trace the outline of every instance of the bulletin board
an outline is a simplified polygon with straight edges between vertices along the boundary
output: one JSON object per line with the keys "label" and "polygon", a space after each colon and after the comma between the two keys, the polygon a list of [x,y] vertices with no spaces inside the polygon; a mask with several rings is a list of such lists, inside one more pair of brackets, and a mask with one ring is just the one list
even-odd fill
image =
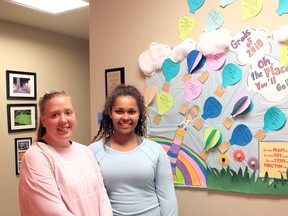
{"label": "bulletin board", "polygon": [[[221,28],[224,18],[219,10],[213,9],[207,15],[206,24],[197,42],[191,37],[196,21],[191,17],[186,16],[179,19],[178,27],[181,43],[173,47],[157,42],[152,42],[147,49],[142,52],[138,59],[139,68],[146,77],[146,84],[142,90],[147,111],[148,137],[161,145],[166,151],[170,160],[175,186],[182,187],[195,187],[245,193],[280,195],[288,195],[287,169],[288,165],[288,143],[287,136],[288,128],[286,121],[288,113],[287,106],[288,80],[288,26],[281,26],[270,32],[261,26],[244,28],[234,32]],[[254,1],[242,0],[242,20],[252,19],[261,12],[262,1]],[[191,14],[195,13],[205,1],[187,1]],[[276,12],[279,16],[287,14],[288,2],[280,1]],[[221,1],[220,6],[225,7],[235,1]]]}

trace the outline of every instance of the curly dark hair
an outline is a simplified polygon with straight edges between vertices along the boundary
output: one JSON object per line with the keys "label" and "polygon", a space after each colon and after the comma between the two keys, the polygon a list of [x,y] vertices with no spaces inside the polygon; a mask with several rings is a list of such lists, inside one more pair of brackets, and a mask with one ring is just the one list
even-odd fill
{"label": "curly dark hair", "polygon": [[100,127],[97,134],[94,138],[92,142],[99,140],[103,138],[105,143],[107,139],[111,138],[111,137],[114,132],[113,124],[109,114],[110,114],[117,98],[120,96],[132,96],[136,100],[138,108],[140,114],[135,130],[135,134],[142,137],[146,135],[146,110],[145,105],[144,98],[140,92],[137,88],[131,85],[127,85],[121,84],[115,88],[107,98],[105,104],[104,109],[102,112],[102,117],[100,123]]}

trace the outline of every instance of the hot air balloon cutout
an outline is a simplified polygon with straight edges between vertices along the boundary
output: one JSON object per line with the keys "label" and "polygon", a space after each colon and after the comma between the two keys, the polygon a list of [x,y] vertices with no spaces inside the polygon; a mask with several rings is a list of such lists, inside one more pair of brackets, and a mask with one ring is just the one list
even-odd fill
{"label": "hot air balloon cutout", "polygon": [[206,32],[210,32],[211,30],[215,30],[222,26],[224,22],[224,17],[223,12],[222,14],[219,10],[213,9],[207,13],[207,16],[205,22],[205,27],[204,31]]}
{"label": "hot air balloon cutout", "polygon": [[[232,100],[232,106],[233,108],[231,114],[232,118],[235,118],[238,116],[244,115],[250,112],[253,108],[253,102],[250,97],[247,94],[240,92],[236,94],[235,94]],[[234,123],[234,119],[233,121],[231,118],[227,117],[224,122],[223,125],[229,130]]]}
{"label": "hot air balloon cutout", "polygon": [[202,6],[205,1],[206,0],[196,0],[198,1],[192,0],[188,0],[188,4],[190,9],[189,11],[193,14]]}
{"label": "hot air balloon cutout", "polygon": [[170,58],[166,58],[163,63],[162,66],[162,71],[164,75],[165,79],[165,82],[162,87],[162,91],[168,92],[170,87],[170,81],[175,77],[176,77],[179,72],[180,68],[180,64],[178,61],[177,63],[173,62]]}
{"label": "hot air balloon cutout", "polygon": [[224,8],[225,7],[230,4],[231,4],[237,0],[221,0],[220,5],[220,6]]}
{"label": "hot air balloon cutout", "polygon": [[159,124],[161,120],[161,117],[172,108],[174,101],[173,97],[168,93],[163,91],[161,91],[157,97],[156,103],[157,103],[158,110],[158,114],[155,117],[153,122],[156,124]]}
{"label": "hot air balloon cutout", "polygon": [[230,145],[246,146],[246,145],[250,143],[253,137],[253,136],[249,128],[244,124],[238,124],[234,129],[232,133],[232,135],[229,141],[230,142],[224,141],[220,144],[218,148],[221,153],[225,153],[230,147]]}
{"label": "hot air balloon cutout", "polygon": [[241,19],[244,21],[246,21],[256,16],[261,12],[263,5],[263,0],[242,0],[242,4],[241,6],[242,12]]}
{"label": "hot air balloon cutout", "polygon": [[144,98],[144,101],[146,109],[146,116],[149,116],[150,114],[149,105],[155,101],[157,97],[158,93],[158,88],[156,86],[152,85],[145,85],[142,91],[142,94]]}
{"label": "hot air balloon cutout", "polygon": [[200,82],[204,84],[208,78],[210,73],[214,71],[219,70],[224,64],[226,60],[226,58],[225,53],[221,53],[217,54],[209,54],[204,58],[206,58],[205,62],[206,66],[206,71],[202,72],[202,73],[199,77]]}
{"label": "hot air balloon cutout", "polygon": [[149,139],[153,140],[160,144],[165,150],[169,158],[173,174],[174,184],[181,185],[197,186],[206,187],[207,185],[207,166],[204,160],[193,150],[189,146],[184,144],[183,141],[185,135],[187,131],[186,125],[198,115],[199,110],[199,106],[191,106],[188,111],[185,120],[177,127],[173,140],[162,137],[154,136],[156,137],[149,137]]}
{"label": "hot air balloon cutout", "polygon": [[202,68],[206,61],[206,57],[202,55],[202,53],[200,51],[196,50],[191,50],[187,56],[187,60],[186,58],[188,69],[188,73],[183,76],[182,80],[185,82],[191,78],[191,74],[196,70]]}
{"label": "hot air balloon cutout", "polygon": [[203,126],[203,121],[209,118],[215,118],[219,116],[222,111],[222,106],[220,102],[214,97],[213,98],[212,96],[207,98],[204,104],[204,108],[203,113],[201,117],[203,118],[201,119],[197,118],[194,122],[193,126],[198,130],[200,130]]}
{"label": "hot air balloon cutout", "polygon": [[184,40],[185,39],[190,35],[193,33],[196,23],[195,19],[192,18],[187,16],[183,16],[185,17],[181,17],[178,21],[178,28],[179,36],[180,40]]}
{"label": "hot air balloon cutout", "polygon": [[216,148],[222,143],[223,136],[221,132],[216,128],[211,126],[206,129],[204,133],[204,144],[205,146],[203,150],[201,151],[200,156],[203,160],[206,160],[208,156],[209,152],[209,150]]}
{"label": "hot air balloon cutout", "polygon": [[264,125],[263,130],[261,129],[258,130],[254,136],[258,141],[259,141],[263,140],[266,136],[266,133],[270,131],[275,131],[280,129],[285,125],[286,121],[286,116],[279,108],[275,107],[270,107],[266,112],[264,116]]}
{"label": "hot air balloon cutout", "polygon": [[233,63],[230,63],[225,65],[222,71],[222,84],[215,90],[214,94],[220,98],[221,98],[227,87],[233,85],[237,83],[241,80],[242,76],[242,70],[240,67]]}
{"label": "hot air balloon cutout", "polygon": [[202,91],[202,84],[198,79],[194,79],[192,78],[188,80],[184,83],[184,91],[186,103],[182,104],[179,110],[179,113],[183,115],[185,115],[188,109],[188,104],[193,100],[197,98],[198,98]]}

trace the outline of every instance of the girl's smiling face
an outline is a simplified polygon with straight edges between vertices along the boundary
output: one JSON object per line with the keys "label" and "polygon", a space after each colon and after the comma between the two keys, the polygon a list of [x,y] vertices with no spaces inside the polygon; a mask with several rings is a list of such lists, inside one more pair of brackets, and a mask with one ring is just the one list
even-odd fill
{"label": "girl's smiling face", "polygon": [[116,100],[114,106],[113,106],[111,111],[110,116],[112,119],[114,129],[114,133],[127,134],[135,133],[134,132],[134,131],[137,125],[138,121],[140,115],[137,103],[134,97],[130,96],[119,96]]}
{"label": "girl's smiling face", "polygon": [[45,110],[41,118],[42,125],[46,128],[46,133],[44,136],[46,140],[51,142],[51,145],[56,144],[61,146],[57,147],[63,147],[62,145],[68,144],[73,133],[76,127],[77,123],[75,112],[73,105],[69,97],[63,96],[59,96],[51,99],[46,103]]}

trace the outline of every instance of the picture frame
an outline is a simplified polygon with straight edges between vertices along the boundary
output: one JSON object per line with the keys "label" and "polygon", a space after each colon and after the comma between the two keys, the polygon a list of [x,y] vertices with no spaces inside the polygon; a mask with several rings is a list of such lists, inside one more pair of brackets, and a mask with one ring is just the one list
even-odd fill
{"label": "picture frame", "polygon": [[36,85],[37,85],[36,77],[36,73],[32,72],[14,71],[10,70],[6,70],[6,85],[7,91],[6,89],[7,95],[7,99],[10,100],[12,99],[17,100],[35,100],[37,97]]}
{"label": "picture frame", "polygon": [[7,104],[7,113],[8,129],[8,133],[16,132],[18,131],[22,131],[35,130],[37,126],[37,107],[36,103],[34,104]]}
{"label": "picture frame", "polygon": [[20,167],[22,160],[23,157],[25,153],[32,144],[32,138],[30,137],[26,137],[24,138],[15,138],[15,165],[16,175],[19,175],[20,173]]}
{"label": "picture frame", "polygon": [[114,89],[114,88],[120,84],[125,84],[124,67],[121,67],[117,68],[105,69],[105,90],[106,98]]}

